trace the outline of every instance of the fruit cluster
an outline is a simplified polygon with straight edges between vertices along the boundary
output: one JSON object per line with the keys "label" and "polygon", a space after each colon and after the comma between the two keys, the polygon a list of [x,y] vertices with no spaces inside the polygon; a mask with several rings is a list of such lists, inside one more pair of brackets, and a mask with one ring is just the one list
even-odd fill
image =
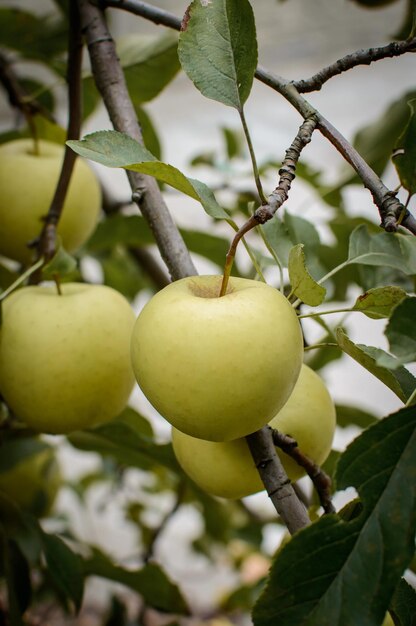
{"label": "fruit cluster", "polygon": [[[335,408],[324,383],[316,373],[302,363],[303,351],[302,335],[297,317],[286,298],[268,285],[247,279],[231,278],[227,294],[219,299],[221,278],[217,276],[201,276],[183,279],[170,285],[157,294],[143,309],[134,327],[132,341],[132,361],[138,384],[152,404],[172,425],[173,449],[182,468],[201,488],[214,495],[230,498],[240,498],[262,490],[263,486],[244,437],[269,423],[271,427],[293,436],[304,454],[320,465],[329,455],[335,428]],[[302,476],[302,469],[287,456],[283,463],[290,479],[295,481]]]}
{"label": "fruit cluster", "polygon": [[[205,490],[220,497],[239,498],[263,489],[244,437],[268,424],[296,439],[304,453],[317,463],[322,463],[330,451],[335,425],[335,413],[332,401],[320,377],[302,363],[303,343],[299,322],[293,309],[283,294],[261,282],[231,277],[226,295],[219,297],[221,278],[217,276],[194,276],[174,282],[151,298],[136,321],[129,303],[118,292],[106,286],[75,283],[62,283],[59,294],[56,286],[29,286],[16,290],[3,301],[0,340],[0,392],[14,415],[38,433],[64,434],[114,419],[125,408],[135,379],[153,406],[173,426],[173,448],[184,471]],[[0,254],[27,264],[31,257],[26,243],[37,236],[58,176],[62,147],[40,141],[36,156],[31,141],[21,140],[0,146],[0,229]],[[68,250],[84,242],[96,223],[100,201],[98,185],[90,169],[79,160],[58,230]],[[23,478],[25,463],[16,466],[15,476],[6,480],[0,466],[0,486]],[[288,458],[283,463],[292,481],[301,477],[301,469]],[[19,194],[12,194],[14,171],[24,171]],[[38,468],[43,467],[46,453],[41,456],[32,455]]]}

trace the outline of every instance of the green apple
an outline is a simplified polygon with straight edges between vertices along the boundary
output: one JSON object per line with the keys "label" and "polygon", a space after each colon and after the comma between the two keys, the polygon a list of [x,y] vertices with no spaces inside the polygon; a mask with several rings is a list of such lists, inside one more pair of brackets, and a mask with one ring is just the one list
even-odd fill
{"label": "green apple", "polygon": [[2,446],[2,454],[0,464],[0,493],[4,494],[22,509],[30,512],[40,517],[46,516],[51,510],[62,482],[60,470],[53,447],[35,438],[19,438],[4,442]]}
{"label": "green apple", "polygon": [[[174,451],[179,463],[192,480],[208,493],[225,498],[237,499],[260,491],[264,488],[244,438],[223,442],[213,442],[191,437],[173,428],[172,439]],[[318,464],[323,463],[330,451],[335,429],[336,421],[334,404],[321,378],[307,366],[303,365],[296,385],[287,403],[269,423],[272,427],[292,436],[297,440],[300,450]],[[288,476],[293,481],[297,480],[306,472],[288,456],[279,450],[279,455]]]}
{"label": "green apple", "polygon": [[213,441],[226,441],[247,435],[265,425],[286,402],[299,375],[303,352],[302,335],[297,317],[287,299],[277,290],[263,283],[241,278],[231,278],[227,295],[218,298],[221,282],[221,276],[195,276],[180,280],[169,285],[155,295],[142,310],[134,327],[132,339],[132,362],[138,384],[148,399],[160,414],[175,427],[191,436]]}
{"label": "green apple", "polygon": [[62,295],[57,294],[56,286],[29,286],[14,292],[3,302],[3,321],[0,333],[0,392],[15,415],[36,431],[50,433],[65,433],[108,421],[120,413],[125,406],[134,383],[134,377],[130,360],[130,339],[135,317],[130,305],[120,293],[106,286],[68,283],[61,286]]}
{"label": "green apple", "polygon": [[[29,264],[34,254],[27,246],[28,242],[32,241],[40,234],[42,226],[42,218],[47,214],[59,176],[64,153],[64,146],[43,140],[38,140],[38,153],[34,153],[34,142],[30,139],[19,139],[0,145],[0,254],[25,264]],[[58,226],[58,233],[66,250],[73,251],[86,241],[95,229],[101,205],[101,192],[96,176],[86,162],[77,159]]]}

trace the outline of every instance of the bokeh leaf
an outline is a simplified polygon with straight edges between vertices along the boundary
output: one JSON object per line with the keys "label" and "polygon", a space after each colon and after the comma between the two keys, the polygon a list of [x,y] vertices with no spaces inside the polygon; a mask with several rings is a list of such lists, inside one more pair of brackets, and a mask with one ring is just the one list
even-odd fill
{"label": "bokeh leaf", "polygon": [[170,444],[156,444],[152,438],[145,434],[132,425],[131,414],[126,420],[122,413],[119,418],[91,429],[72,433],[68,438],[70,443],[75,447],[82,450],[94,451],[104,456],[109,456],[115,459],[124,466],[147,468],[151,465],[162,465],[176,472],[180,471]]}
{"label": "bokeh leaf", "polygon": [[147,37],[137,34],[131,34],[125,35],[116,41],[117,52],[125,75],[130,96],[135,107],[136,106],[154,99],[176,75],[180,68],[177,52],[178,39],[176,33],[168,31],[161,36],[155,37]]}
{"label": "bokeh leaf", "polygon": [[407,297],[398,304],[394,310],[385,331],[386,337],[388,338],[391,352],[399,359],[400,363],[404,363],[416,361],[416,297]]}
{"label": "bokeh leaf", "polygon": [[155,563],[148,563],[142,569],[128,570],[114,564],[110,559],[97,549],[94,549],[92,555],[84,561],[84,571],[86,576],[92,575],[102,577],[122,584],[139,593],[147,604],[160,611],[185,615],[190,614],[185,600],[176,584],[171,581],[159,565]]}
{"label": "bokeh leaf", "polygon": [[212,0],[206,1],[194,0],[188,8],[184,18],[180,35],[178,51],[182,68],[204,96],[241,110],[250,93],[257,63],[257,44],[253,12],[248,0]]}
{"label": "bokeh leaf", "polygon": [[412,196],[416,191],[416,114],[415,110],[416,104],[416,98],[408,102],[410,110],[410,118],[404,131],[397,141],[393,158],[393,162],[397,170],[402,185]]}
{"label": "bokeh leaf", "polygon": [[80,609],[82,601],[84,588],[84,581],[82,565],[82,561],[80,557],[70,549],[68,545],[58,536],[42,533],[42,542],[44,554],[49,574],[52,582],[64,596],[72,601],[77,611]]}
{"label": "bokeh leaf", "polygon": [[307,626],[379,626],[383,619],[395,587],[414,554],[414,537],[416,526],[416,408],[406,408],[382,420],[367,430],[350,445],[338,461],[336,476],[338,490],[354,486],[362,497],[363,509],[348,522],[337,515],[329,515],[296,534],[279,552],[273,564],[266,588],[254,608],[253,617],[254,626],[290,626],[294,624]]}

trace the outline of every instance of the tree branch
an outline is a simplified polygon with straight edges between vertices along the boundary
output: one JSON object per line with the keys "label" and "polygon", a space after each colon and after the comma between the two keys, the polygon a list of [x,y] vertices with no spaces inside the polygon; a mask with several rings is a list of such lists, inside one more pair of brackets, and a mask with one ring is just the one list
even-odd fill
{"label": "tree branch", "polygon": [[[76,3],[71,2],[69,8],[69,18],[70,24],[68,42],[68,58],[67,73],[68,95],[68,116],[67,139],[79,139],[82,119],[82,102],[81,79],[82,57],[83,46],[81,32],[79,11]],[[45,262],[52,258],[56,250],[56,232],[77,156],[70,148],[66,145],[62,165],[56,189],[39,238],[37,242],[38,258],[44,257]]]}
{"label": "tree branch", "polygon": [[296,167],[302,150],[310,141],[317,122],[314,115],[304,121],[300,127],[297,134],[290,147],[286,150],[285,157],[279,172],[279,182],[277,187],[270,195],[267,201],[267,204],[261,205],[236,233],[232,241],[226,256],[223,278],[220,291],[220,298],[226,294],[228,283],[238,244],[244,235],[255,227],[266,222],[271,219],[283,203],[287,200],[291,185],[296,175]]}
{"label": "tree branch", "polygon": [[[272,74],[262,67],[258,66],[255,73],[256,78],[278,92],[297,109],[304,119],[315,117],[320,131],[352,166],[362,181],[364,185],[372,194],[374,202],[378,208],[381,220],[381,226],[388,231],[393,231],[397,230],[399,223],[411,232],[416,235],[416,221],[396,197],[395,193],[387,188],[380,179],[348,141],[313,107],[304,99],[296,88],[297,82],[292,82]],[[177,31],[181,29],[181,20],[170,13],[139,0],[102,0],[106,6],[120,8],[140,16],[157,24],[162,24]],[[332,73],[337,63],[354,66],[364,62],[364,59],[372,57],[371,61],[399,54],[416,49],[416,37],[404,42],[395,43],[379,48],[355,52],[320,72],[303,83],[307,84],[322,72],[325,76]]]}
{"label": "tree branch", "polygon": [[[371,192],[374,202],[378,208],[381,220],[381,225],[386,231],[395,232],[400,224],[414,233],[415,223],[411,216],[396,196],[396,192],[389,190],[377,175],[356,150],[335,127],[305,100],[292,83],[281,77],[273,75],[263,68],[257,68],[256,74],[261,82],[269,86],[285,97],[299,112],[306,119],[313,114],[317,121],[317,127],[320,131],[336,148],[357,173],[366,188]],[[404,214],[405,218],[401,219]]]}
{"label": "tree branch", "polygon": [[297,496],[286,474],[276,451],[273,441],[272,430],[269,426],[265,426],[260,430],[246,437],[247,442],[259,473],[266,487],[268,495],[272,502],[291,534],[296,532],[310,524],[310,520],[306,509]]}
{"label": "tree branch", "polygon": [[[118,60],[114,42],[107,28],[103,12],[87,0],[79,0],[82,28],[87,42],[94,78],[115,129],[125,133],[143,144],[143,139],[135,111],[129,96],[123,72]],[[164,201],[156,182],[153,178],[134,172],[127,172],[134,199],[149,225],[173,280],[197,273],[189,253]]]}
{"label": "tree branch", "polygon": [[34,99],[29,99],[29,95],[20,82],[13,69],[12,64],[4,53],[0,50],[0,82],[3,86],[7,94],[10,105],[22,112],[33,134],[32,116],[39,113],[51,120],[52,116],[49,112],[41,103]]}
{"label": "tree branch", "polygon": [[273,428],[272,435],[274,444],[295,461],[300,467],[304,468],[308,475],[311,479],[318,494],[320,502],[326,514],[334,513],[335,509],[331,500],[331,479],[324,471],[300,450],[296,441],[291,437],[282,433]]}
{"label": "tree branch", "polygon": [[[141,134],[126,86],[122,70],[118,62],[113,41],[106,27],[102,11],[85,0],[79,0],[82,23],[89,49],[94,77],[115,128],[130,135],[141,142]],[[144,217],[148,219],[163,257],[174,279],[197,273],[191,262],[188,251],[179,237],[177,229],[161,198],[159,190],[153,179],[131,172],[130,182],[134,197],[138,189],[140,206]],[[271,439],[271,434],[266,428],[267,436],[262,430],[250,435],[250,448],[256,456],[260,474],[267,490],[271,495],[272,501],[292,533],[309,523],[309,519],[303,505],[297,498],[285,475]],[[155,190],[150,191],[150,185],[154,185]]]}
{"label": "tree branch", "polygon": [[407,40],[398,42],[393,42],[385,46],[361,50],[356,51],[343,57],[332,64],[322,69],[308,79],[299,80],[292,83],[299,93],[305,93],[320,90],[323,84],[331,78],[360,65],[369,65],[378,60],[399,56],[405,53],[416,51],[416,37]]}

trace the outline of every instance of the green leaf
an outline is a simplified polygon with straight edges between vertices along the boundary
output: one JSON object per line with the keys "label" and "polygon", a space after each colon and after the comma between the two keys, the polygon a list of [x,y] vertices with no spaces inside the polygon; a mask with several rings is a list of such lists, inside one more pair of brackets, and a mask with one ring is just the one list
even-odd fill
{"label": "green leaf", "polygon": [[334,514],[326,516],[295,535],[279,552],[272,566],[267,586],[254,608],[253,626],[380,626],[395,587],[414,554],[414,538],[416,527],[416,408],[407,408],[382,420],[367,430],[350,445],[338,461],[336,478],[338,489],[356,487],[364,504],[361,512],[348,521]]}
{"label": "green leaf", "polygon": [[77,612],[81,608],[84,588],[84,580],[82,564],[82,559],[70,549],[66,543],[56,535],[52,535],[42,532],[42,544],[47,567],[52,582],[63,596],[72,601]]}
{"label": "green leaf", "polygon": [[120,246],[116,246],[107,254],[100,257],[100,260],[104,275],[104,283],[120,292],[129,300],[133,300],[137,293],[148,284],[137,262],[129,252]]}
{"label": "green leaf", "polygon": [[144,145],[158,160],[161,160],[162,152],[162,146],[152,119],[147,110],[140,106],[135,106],[142,133]]}
{"label": "green leaf", "polygon": [[416,103],[416,99],[412,99],[408,104],[411,112],[409,121],[404,131],[397,141],[393,157],[393,162],[397,170],[402,185],[412,196],[416,191],[416,114],[415,109]]}
{"label": "green leaf", "polygon": [[1,7],[0,12],[0,31],[2,35],[2,46],[18,51],[22,56],[31,60],[36,59],[48,63],[56,55],[65,51],[67,46],[67,22],[63,19],[56,19],[56,16],[44,15],[38,16],[25,10]]}
{"label": "green leaf", "polygon": [[387,286],[378,288],[371,289],[358,297],[352,309],[355,311],[360,311],[372,319],[381,319],[390,317],[391,314],[394,307],[406,297],[406,292],[401,288],[393,286]]}
{"label": "green leaf", "polygon": [[24,626],[23,614],[29,605],[31,598],[31,585],[29,564],[15,541],[6,538],[0,524],[0,562],[3,562],[4,568],[4,575],[7,587],[8,605],[10,616],[10,623],[14,626]]}
{"label": "green leaf", "polygon": [[416,626],[416,592],[414,588],[408,584],[406,580],[403,577],[399,582],[396,588],[388,609],[394,618],[396,623],[400,624],[400,626]]}
{"label": "green leaf", "polygon": [[229,160],[243,155],[243,146],[244,144],[240,133],[232,129],[226,127],[222,127],[221,132],[222,130],[223,138],[225,143],[226,151],[227,156]]}
{"label": "green leaf", "polygon": [[366,226],[362,225],[357,227],[351,234],[349,245],[348,260],[349,263],[355,263],[367,265],[388,266],[405,271],[401,258],[401,252],[400,245],[394,234],[388,233],[381,233],[376,235],[372,235]]}
{"label": "green leaf", "polygon": [[2,441],[1,445],[0,466],[0,472],[8,471],[26,458],[37,455],[40,452],[50,447],[47,443],[37,438],[26,437],[18,438]]}
{"label": "green leaf", "polygon": [[359,426],[361,428],[366,428],[372,425],[378,421],[376,417],[358,407],[336,404],[337,425],[343,428],[353,425]]}
{"label": "green leaf", "polygon": [[289,232],[287,227],[276,213],[275,216],[264,224],[260,226],[269,245],[272,249],[283,267],[288,267],[289,255],[292,248],[299,241],[294,242]]}
{"label": "green leaf", "polygon": [[411,91],[393,102],[378,119],[359,131],[354,138],[353,144],[360,154],[377,174],[381,175],[390,159],[397,139],[403,131],[408,121],[409,115],[408,102],[416,97],[416,91]]}
{"label": "green leaf", "polygon": [[211,190],[203,183],[197,180],[188,178],[176,168],[170,165],[159,161],[145,148],[129,136],[115,131],[101,131],[91,134],[79,141],[68,141],[67,143],[77,154],[109,167],[119,167],[149,175],[173,187],[200,202],[208,214],[215,218],[222,219],[228,219],[228,214],[217,202]]}
{"label": "green leaf", "polygon": [[[147,223],[142,217],[137,215],[129,216],[119,214],[107,218],[101,222],[87,244],[88,250],[93,253],[102,253],[112,249],[116,246],[122,244],[126,246],[140,247],[150,245],[154,243],[153,235]],[[229,247],[229,240],[221,237],[199,231],[180,229],[186,245],[191,251],[203,256],[222,267]]]}
{"label": "green leaf", "polygon": [[313,306],[317,306],[324,301],[327,290],[316,282],[309,273],[306,267],[306,262],[303,244],[298,244],[292,248],[289,257],[289,278],[293,293],[306,304]]}
{"label": "green leaf", "polygon": [[188,615],[189,611],[186,603],[178,587],[169,579],[160,566],[155,563],[148,563],[143,568],[136,570],[127,570],[112,563],[110,559],[97,549],[94,549],[92,556],[84,561],[84,571],[86,576],[92,575],[102,577],[125,585],[143,597],[145,604],[149,605],[157,610],[184,615]]}
{"label": "green leaf", "polygon": [[241,110],[250,93],[257,63],[257,44],[253,12],[248,0],[193,0],[185,15],[179,40],[178,52],[182,68],[204,96]]}
{"label": "green leaf", "polygon": [[407,369],[400,365],[396,368],[379,366],[379,360],[381,356],[386,354],[383,350],[376,348],[359,344],[354,344],[343,331],[340,327],[336,334],[338,344],[345,353],[349,355],[388,387],[404,402],[411,396],[416,386],[416,379]]}
{"label": "green leaf", "polygon": [[65,250],[58,237],[58,247],[56,252],[52,259],[42,268],[42,278],[45,280],[51,280],[57,277],[65,277],[73,274],[77,267],[77,260]]}
{"label": "green leaf", "polygon": [[123,412],[117,419],[92,429],[72,433],[68,438],[73,446],[82,450],[94,451],[104,456],[109,456],[116,459],[121,465],[142,468],[147,468],[153,465],[162,465],[175,472],[181,472],[172,450],[171,444],[156,444],[151,437],[141,433],[139,429],[133,426],[131,416],[125,420]]}
{"label": "green leaf", "polygon": [[400,363],[406,363],[416,360],[416,297],[407,297],[398,304],[394,310],[385,331],[386,337],[388,338],[390,346],[390,351],[399,358]]}
{"label": "green leaf", "polygon": [[151,37],[138,34],[131,34],[125,35],[116,41],[117,52],[125,75],[130,96],[135,107],[153,99],[170,83],[180,69],[177,51],[178,38],[176,33],[168,31],[161,36]]}

